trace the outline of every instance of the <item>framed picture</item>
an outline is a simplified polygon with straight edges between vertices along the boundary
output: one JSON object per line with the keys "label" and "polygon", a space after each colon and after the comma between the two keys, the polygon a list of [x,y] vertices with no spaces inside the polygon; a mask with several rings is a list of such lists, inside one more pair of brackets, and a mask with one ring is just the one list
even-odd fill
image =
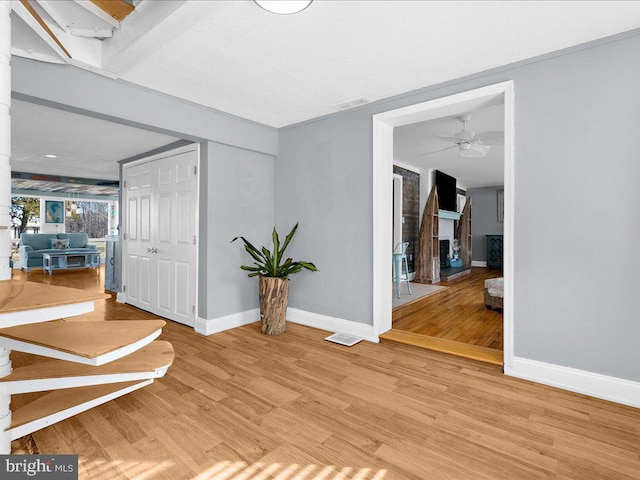
{"label": "framed picture", "polygon": [[497,219],[498,223],[503,223],[504,221],[504,191],[503,189],[499,189],[498,191],[497,189]]}
{"label": "framed picture", "polygon": [[55,201],[45,200],[45,223],[64,224],[64,201]]}

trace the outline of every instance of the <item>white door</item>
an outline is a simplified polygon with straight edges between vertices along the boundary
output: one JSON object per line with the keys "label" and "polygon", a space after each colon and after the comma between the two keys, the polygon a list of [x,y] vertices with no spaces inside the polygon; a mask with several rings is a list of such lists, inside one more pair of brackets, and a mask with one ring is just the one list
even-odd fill
{"label": "white door", "polygon": [[192,147],[186,151],[170,152],[124,168],[125,190],[125,235],[123,247],[123,260],[126,302],[166,318],[191,326],[195,325],[197,262],[196,232],[197,199],[197,149]]}

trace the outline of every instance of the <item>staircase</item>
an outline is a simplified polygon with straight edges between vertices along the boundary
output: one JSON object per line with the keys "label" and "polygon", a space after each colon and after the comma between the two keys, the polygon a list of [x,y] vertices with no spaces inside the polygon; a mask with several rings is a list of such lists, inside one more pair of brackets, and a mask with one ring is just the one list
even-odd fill
{"label": "staircase", "polygon": [[[174,350],[169,342],[156,340],[165,324],[162,320],[136,321],[73,321],[66,318],[93,310],[93,300],[109,297],[103,294],[26,282],[9,280],[0,282],[0,454],[10,454],[11,441],[148,385],[165,374],[174,359]],[[12,369],[9,353],[13,350],[46,357],[54,360]],[[10,411],[11,396],[35,392],[49,392],[15,411]]]}

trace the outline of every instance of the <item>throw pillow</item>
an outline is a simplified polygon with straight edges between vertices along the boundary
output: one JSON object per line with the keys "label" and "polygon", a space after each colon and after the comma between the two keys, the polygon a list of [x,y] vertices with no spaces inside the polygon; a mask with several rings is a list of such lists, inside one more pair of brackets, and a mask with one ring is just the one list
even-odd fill
{"label": "throw pillow", "polygon": [[54,239],[52,240],[51,241],[51,248],[54,249],[68,249],[69,247],[69,239]]}

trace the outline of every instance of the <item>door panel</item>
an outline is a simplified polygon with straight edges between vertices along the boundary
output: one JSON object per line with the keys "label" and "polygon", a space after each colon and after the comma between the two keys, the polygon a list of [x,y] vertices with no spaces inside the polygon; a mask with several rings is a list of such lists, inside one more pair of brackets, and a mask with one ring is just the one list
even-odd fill
{"label": "door panel", "polygon": [[195,325],[195,313],[197,258],[196,231],[197,179],[195,169],[197,162],[197,150],[177,154],[167,153],[167,157],[125,168],[127,217],[128,237],[125,241],[127,250],[127,302],[162,316],[191,326]]}
{"label": "door panel", "polygon": [[153,204],[151,180],[153,173],[152,167],[148,163],[125,168],[124,172],[126,201],[124,203],[127,207],[125,213],[125,223],[126,227],[124,243],[126,250],[125,261],[123,266],[126,271],[126,296],[127,302],[137,307],[148,310],[156,303],[154,292],[150,287],[148,279],[157,276],[150,251],[152,236],[154,208]]}

